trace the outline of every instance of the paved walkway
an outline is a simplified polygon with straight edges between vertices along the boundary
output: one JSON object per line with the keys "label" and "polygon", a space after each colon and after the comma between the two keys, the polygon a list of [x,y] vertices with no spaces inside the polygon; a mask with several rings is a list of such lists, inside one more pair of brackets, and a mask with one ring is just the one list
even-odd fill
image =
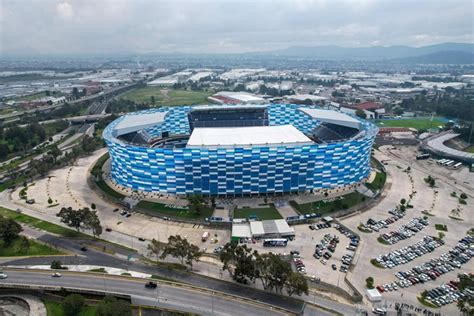
{"label": "paved walkway", "polygon": [[[29,316],[46,316],[47,312],[46,308],[43,302],[37,297],[31,295],[15,294],[13,295],[0,295],[0,302],[5,299],[10,298],[18,299],[23,301],[27,303],[29,310]],[[19,316],[23,315],[23,309],[19,305],[17,309],[14,305],[8,305],[12,308],[5,308],[5,315],[10,315],[9,311],[15,315]],[[28,315],[27,311],[24,315]],[[3,310],[0,308],[0,312]]]}

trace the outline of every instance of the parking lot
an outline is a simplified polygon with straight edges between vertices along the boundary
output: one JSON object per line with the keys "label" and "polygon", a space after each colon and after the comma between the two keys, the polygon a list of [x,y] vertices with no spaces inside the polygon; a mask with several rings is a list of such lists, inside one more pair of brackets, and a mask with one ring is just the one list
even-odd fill
{"label": "parking lot", "polygon": [[[472,212],[468,211],[470,203],[474,203],[472,191],[464,188],[469,188],[471,176],[461,178],[457,178],[466,173],[465,169],[452,171],[446,178],[436,177],[434,173],[423,167],[422,163],[431,168],[426,161],[414,161],[415,152],[413,148],[405,148],[393,150],[394,156],[385,148],[381,148],[382,152],[376,151],[376,155],[379,160],[383,160],[388,173],[388,181],[380,203],[370,210],[341,220],[342,223],[355,230],[361,224],[366,224],[369,219],[379,222],[387,219],[388,211],[399,205],[402,198],[409,200],[410,194],[412,208],[407,208],[405,215],[394,223],[388,223],[375,228],[379,230],[366,233],[358,231],[361,236],[361,243],[354,260],[356,264],[353,270],[348,272],[348,279],[359,289],[364,292],[366,288],[365,279],[370,276],[374,278],[376,287],[392,284],[392,290],[384,291],[383,298],[389,304],[399,302],[420,307],[426,308],[419,303],[417,298],[423,290],[440,286],[456,278],[458,273],[464,272],[469,273],[474,273],[474,265],[468,262],[457,267],[450,264],[439,269],[436,273],[426,270],[421,270],[427,262],[433,262],[443,264],[440,260],[448,259],[449,251],[455,248],[459,241],[473,225]],[[411,260],[403,258],[404,262],[400,265],[385,269],[374,266],[369,260],[388,253],[407,247],[418,242],[425,236],[439,237],[439,231],[435,229],[435,224],[446,225],[448,231],[442,231],[444,244],[424,253],[413,255]],[[397,237],[392,240],[392,245],[388,242],[382,243],[376,239],[386,234],[387,240],[392,236],[398,236],[390,232],[407,232],[406,227],[412,227],[418,223],[420,218],[427,221],[428,225],[418,226],[418,232],[412,231],[407,238]],[[398,289],[394,290],[393,283],[403,281],[395,274],[410,271],[419,274],[421,278],[417,276],[414,284],[410,281],[410,285],[401,287],[400,283],[395,283]],[[467,206],[460,206],[458,198],[451,195],[453,191],[457,192],[457,197],[462,191],[468,195]],[[454,313],[456,316],[457,309],[455,304],[444,304],[443,309],[443,314]],[[433,189],[423,180],[429,173],[436,178],[436,184]],[[459,219],[453,219],[452,209],[461,208]],[[431,272],[422,277],[423,271]]]}
{"label": "parking lot", "polygon": [[[310,224],[292,226],[295,228],[295,240],[288,242],[287,247],[264,247],[262,242],[257,241],[256,243],[249,246],[261,253],[266,252],[271,252],[289,255],[293,251],[299,252],[297,258],[304,266],[304,274],[311,279],[318,280],[340,286],[346,290],[350,291],[349,287],[343,281],[347,270],[340,268],[343,266],[349,266],[343,262],[349,263],[348,256],[353,256],[355,247],[349,248],[352,240],[347,236],[347,232],[342,233],[338,228],[337,224],[333,224],[329,227],[323,227],[319,229],[309,229]],[[317,245],[325,245],[319,249],[323,250],[320,258],[314,257]],[[323,254],[327,252],[332,255],[328,258],[324,258]],[[330,243],[334,239],[338,240],[338,242]],[[336,245],[331,248],[331,244]],[[324,264],[321,260],[325,260]],[[294,265],[296,271],[297,266]]]}

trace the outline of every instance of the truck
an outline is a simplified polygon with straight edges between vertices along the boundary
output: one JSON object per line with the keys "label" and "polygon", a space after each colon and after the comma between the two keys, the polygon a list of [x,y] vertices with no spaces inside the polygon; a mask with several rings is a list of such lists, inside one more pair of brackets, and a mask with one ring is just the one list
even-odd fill
{"label": "truck", "polygon": [[202,242],[208,241],[206,240],[208,239],[210,235],[208,231],[205,231],[202,236],[201,238]]}

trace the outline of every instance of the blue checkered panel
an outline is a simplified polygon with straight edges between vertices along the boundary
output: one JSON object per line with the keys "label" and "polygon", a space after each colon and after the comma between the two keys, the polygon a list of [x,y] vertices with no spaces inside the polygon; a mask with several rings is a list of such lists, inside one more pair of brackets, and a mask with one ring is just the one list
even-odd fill
{"label": "blue checkered panel", "polygon": [[[377,129],[372,123],[362,121],[363,135],[355,139],[340,142],[304,145],[230,148],[150,148],[129,144],[115,137],[113,128],[123,118],[118,118],[105,129],[103,135],[109,149],[111,160],[111,173],[114,180],[125,187],[144,191],[174,194],[233,195],[265,194],[308,191],[313,189],[332,188],[357,183],[367,177],[370,171],[370,153]],[[307,135],[320,123],[299,110],[299,105],[273,104],[268,106],[268,112],[270,125],[291,124]],[[148,110],[126,115],[138,115],[155,111],[167,111],[165,121],[145,130],[147,135],[155,137],[166,131],[170,134],[185,135],[190,133],[187,115],[192,107],[172,107]]]}

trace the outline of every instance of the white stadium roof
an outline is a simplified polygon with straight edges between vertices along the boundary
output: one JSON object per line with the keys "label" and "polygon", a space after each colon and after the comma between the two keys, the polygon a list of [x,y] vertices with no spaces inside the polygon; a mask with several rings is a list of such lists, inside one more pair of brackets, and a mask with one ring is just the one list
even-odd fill
{"label": "white stadium roof", "polygon": [[153,126],[164,121],[167,112],[156,112],[152,113],[143,114],[135,115],[128,115],[124,116],[122,120],[115,126],[116,136],[122,135],[136,131],[148,128]]}
{"label": "white stadium roof", "polygon": [[444,154],[451,155],[452,157],[456,157],[470,160],[470,161],[474,160],[474,154],[454,149],[445,145],[444,143],[451,139],[455,138],[461,134],[455,133],[447,133],[428,140],[427,145],[435,150]]}
{"label": "white stadium roof", "polygon": [[282,125],[278,126],[264,126],[217,128],[195,128],[192,133],[187,143],[187,147],[224,147],[266,145],[281,145],[279,144],[291,145],[312,144],[312,141],[300,131],[291,125]]}
{"label": "white stadium roof", "polygon": [[352,128],[360,129],[360,121],[346,114],[334,111],[323,110],[307,108],[301,108],[300,110],[309,115],[313,118],[318,120],[324,122],[340,125]]}

